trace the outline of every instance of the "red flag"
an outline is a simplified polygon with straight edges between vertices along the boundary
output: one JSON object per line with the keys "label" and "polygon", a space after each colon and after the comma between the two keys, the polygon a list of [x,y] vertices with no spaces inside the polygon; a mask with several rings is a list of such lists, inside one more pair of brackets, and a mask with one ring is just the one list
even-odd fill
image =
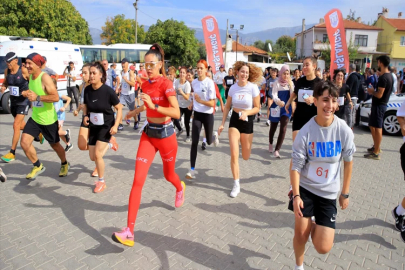
{"label": "red flag", "polygon": [[330,73],[333,74],[334,69],[346,68],[346,72],[348,72],[349,64],[349,58],[348,49],[346,41],[346,36],[343,17],[341,11],[338,9],[333,9],[324,16],[328,37],[330,42],[331,50],[331,54]]}
{"label": "red flag", "polygon": [[212,68],[214,74],[219,70],[220,66],[224,64],[223,57],[222,45],[217,21],[214,17],[209,15],[202,19],[202,24],[207,55],[208,63]]}

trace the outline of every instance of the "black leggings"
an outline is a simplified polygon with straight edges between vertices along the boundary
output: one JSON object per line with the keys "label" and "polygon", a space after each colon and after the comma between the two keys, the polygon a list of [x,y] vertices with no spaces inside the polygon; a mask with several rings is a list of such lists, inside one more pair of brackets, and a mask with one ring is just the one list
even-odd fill
{"label": "black leggings", "polygon": [[203,125],[204,127],[207,143],[209,146],[212,142],[214,123],[214,115],[212,114],[202,113],[194,111],[194,116],[192,124],[192,143],[190,152],[190,156],[191,168],[195,168],[195,166],[197,155],[197,150],[199,141],[200,133]]}
{"label": "black leggings", "polygon": [[[68,96],[71,98],[70,106],[70,110],[73,110],[73,98],[74,96],[76,107],[78,110],[79,100],[79,95],[78,90],[75,86],[73,87],[67,87]],[[72,96],[73,94],[73,97]]]}
{"label": "black leggings", "polygon": [[400,155],[401,163],[401,167],[403,171],[404,175],[404,181],[405,179],[405,142],[400,149]]}
{"label": "black leggings", "polygon": [[[186,130],[187,137],[188,136],[190,136],[190,119],[193,111],[188,109],[189,108],[180,108],[180,117],[181,118],[182,115],[184,115],[184,123]],[[180,119],[177,119],[173,119],[174,124],[175,126],[179,131],[182,130],[180,123]]]}
{"label": "black leggings", "polygon": [[[284,140],[286,133],[287,125],[289,121],[289,118],[286,116],[281,116],[280,121],[280,128],[279,135],[278,137],[276,146],[275,151],[279,151],[280,150]],[[272,144],[273,144],[274,135],[276,131],[278,124],[278,122],[271,122],[269,133],[269,143]]]}

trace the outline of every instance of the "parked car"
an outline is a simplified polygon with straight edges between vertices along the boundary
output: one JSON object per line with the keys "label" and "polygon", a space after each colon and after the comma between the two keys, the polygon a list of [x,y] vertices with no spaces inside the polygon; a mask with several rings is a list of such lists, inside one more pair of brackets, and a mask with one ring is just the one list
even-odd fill
{"label": "parked car", "polygon": [[[405,99],[405,94],[399,94],[397,95],[391,95],[389,101],[387,105],[387,110],[384,116],[383,123],[383,133],[389,135],[400,135],[401,133],[400,126],[397,119],[396,114],[397,110],[398,110]],[[360,125],[368,126],[369,118],[371,112],[371,108],[372,104],[371,99],[360,104]]]}

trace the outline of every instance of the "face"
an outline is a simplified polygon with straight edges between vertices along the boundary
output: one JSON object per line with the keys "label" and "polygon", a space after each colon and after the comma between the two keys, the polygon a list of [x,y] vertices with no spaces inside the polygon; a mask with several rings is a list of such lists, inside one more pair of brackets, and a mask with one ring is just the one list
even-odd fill
{"label": "face", "polygon": [[272,78],[276,78],[277,74],[277,71],[275,70],[271,70],[270,73]]}
{"label": "face", "polygon": [[317,76],[315,77],[321,78],[321,72],[320,71],[316,71],[315,75]]}
{"label": "face", "polygon": [[296,70],[294,74],[294,77],[297,78],[300,76],[300,71],[298,70]]}
{"label": "face", "polygon": [[186,77],[187,73],[185,69],[181,69],[179,73],[180,78],[184,80]]}
{"label": "face", "polygon": [[85,82],[88,82],[90,77],[90,71],[88,67],[86,67],[82,69],[82,77]]}
{"label": "face", "polygon": [[89,82],[92,84],[96,84],[100,82],[101,82],[102,74],[96,67],[91,67],[90,70],[90,78]]}
{"label": "face", "polygon": [[329,95],[329,91],[325,89],[322,96],[320,96],[316,99],[314,99],[314,103],[317,108],[317,116],[324,120],[329,121],[327,120],[332,120],[334,116],[334,112],[335,112],[338,105],[337,97],[333,97]]}
{"label": "face", "polygon": [[18,66],[18,59],[16,59],[18,58],[14,59],[9,62],[7,62],[5,61],[8,68],[9,69],[10,69],[16,66],[17,64]]}
{"label": "face", "polygon": [[123,62],[122,64],[121,62],[122,68],[123,69],[127,69],[129,64],[128,62]]}
{"label": "face", "polygon": [[175,77],[175,73],[171,72],[167,74],[169,75],[167,76],[169,80],[170,79],[172,81],[174,81]]}
{"label": "face", "polygon": [[220,72],[224,72],[225,69],[224,68],[220,68]]}
{"label": "face", "polygon": [[191,81],[193,80],[193,77],[191,73],[187,73],[186,76],[186,80],[190,82]]}
{"label": "face", "polygon": [[337,73],[336,78],[335,76],[336,83],[340,84],[342,83],[344,78],[344,74],[342,72],[338,72],[340,73]]}
{"label": "face", "polygon": [[198,65],[197,63],[197,73],[198,77],[202,77],[206,76],[207,69],[203,63],[199,63]]}
{"label": "face", "polygon": [[327,80],[327,74],[325,72],[322,76],[323,80]]}
{"label": "face", "polygon": [[34,74],[39,68],[34,62],[28,59],[26,59],[26,63],[25,65],[27,69],[29,74]]}
{"label": "face", "polygon": [[102,64],[106,72],[108,69],[108,62],[106,61],[102,61]]}
{"label": "face", "polygon": [[239,70],[237,74],[238,74],[238,77],[241,82],[247,82],[249,77],[249,67],[247,66],[242,66]]}
{"label": "face", "polygon": [[160,70],[162,66],[162,62],[158,60],[158,59],[155,54],[150,54],[145,56],[145,65],[147,73],[150,78],[158,77],[159,75],[159,70]]}
{"label": "face", "polygon": [[231,76],[233,75],[233,70],[231,67],[228,72],[228,75]]}
{"label": "face", "polygon": [[144,70],[145,66],[144,68],[144,64],[140,64],[140,66],[139,64],[140,70]]}
{"label": "face", "polygon": [[314,65],[310,59],[306,59],[303,64],[303,68],[302,72],[307,76],[311,74],[314,74],[315,72],[316,66],[314,66]]}
{"label": "face", "polygon": [[290,78],[290,71],[288,70],[286,70],[282,75],[283,80],[289,80]]}
{"label": "face", "polygon": [[74,64],[72,63],[68,65],[71,67],[69,68],[73,69],[74,68]]}

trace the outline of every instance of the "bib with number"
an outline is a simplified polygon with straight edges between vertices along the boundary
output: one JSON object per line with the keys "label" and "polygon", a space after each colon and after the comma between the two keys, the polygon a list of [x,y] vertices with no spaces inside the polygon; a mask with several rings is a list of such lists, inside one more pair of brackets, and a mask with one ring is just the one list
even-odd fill
{"label": "bib with number", "polygon": [[339,106],[343,106],[344,104],[344,97],[338,97],[338,100],[337,101]]}
{"label": "bib with number", "polygon": [[103,125],[104,123],[104,117],[103,113],[90,113],[90,120],[93,125]]}
{"label": "bib with number", "polygon": [[228,85],[232,85],[233,84],[233,80],[231,79],[227,79],[227,83]]}
{"label": "bib with number", "polygon": [[305,102],[304,98],[303,97],[306,93],[309,96],[313,96],[313,90],[311,90],[299,89],[298,94],[298,102]]}
{"label": "bib with number", "polygon": [[10,92],[10,95],[13,96],[20,96],[19,87],[15,86],[9,86],[8,88]]}
{"label": "bib with number", "polygon": [[32,104],[33,107],[41,108],[45,106],[44,105],[43,102],[39,101],[33,101]]}
{"label": "bib with number", "polygon": [[280,117],[280,108],[278,107],[274,108],[270,108],[270,112],[272,117]]}
{"label": "bib with number", "polygon": [[313,181],[317,183],[329,183],[334,179],[337,172],[339,163],[335,163],[315,162],[311,162],[309,163],[308,172],[308,178]]}

